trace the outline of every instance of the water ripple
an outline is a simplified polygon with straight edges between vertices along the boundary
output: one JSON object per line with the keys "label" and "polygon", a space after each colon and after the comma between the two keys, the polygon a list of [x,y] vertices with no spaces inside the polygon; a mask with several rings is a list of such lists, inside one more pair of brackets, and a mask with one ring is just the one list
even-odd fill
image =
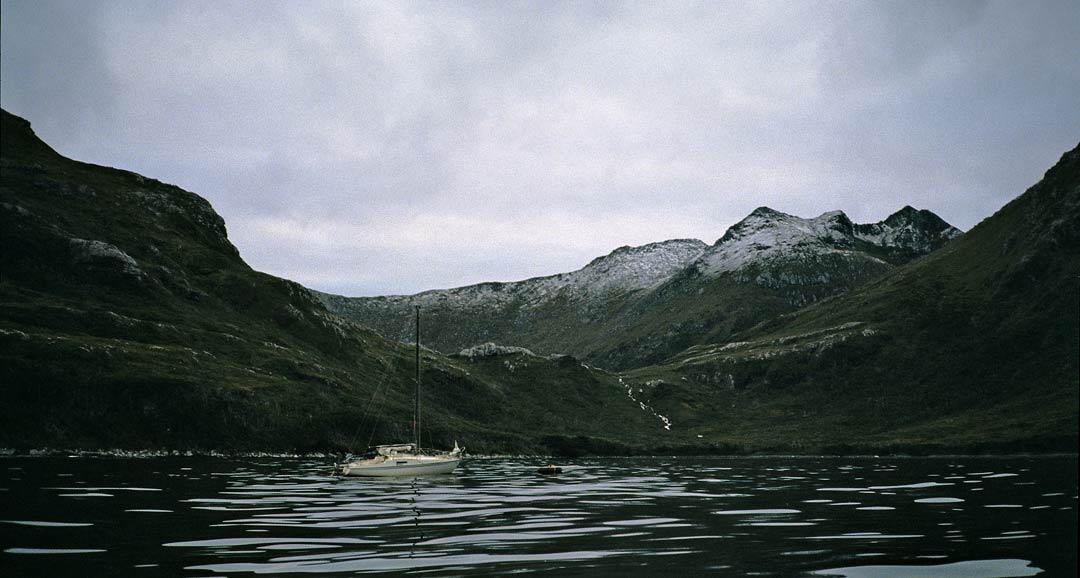
{"label": "water ripple", "polygon": [[[1076,459],[1062,461],[732,458],[638,458],[579,461],[565,465],[562,476],[540,477],[527,460],[491,459],[466,461],[455,475],[414,479],[370,479],[333,477],[324,461],[297,459],[168,462],[149,460],[126,464],[124,472],[91,462],[63,461],[64,486],[56,487],[56,471],[36,471],[39,461],[18,462],[21,469],[0,469],[0,484],[11,489],[12,499],[5,501],[3,553],[23,570],[12,575],[42,575],[71,559],[68,575],[111,575],[118,567],[159,568],[163,575],[392,573],[448,576],[514,574],[653,576],[674,573],[806,575],[815,572],[849,575],[932,575],[936,572],[974,572],[985,567],[957,557],[956,552],[997,560],[1000,552],[1010,552],[994,568],[1026,573],[1029,561],[1051,574],[1073,568],[1065,544],[1075,544]],[[106,499],[55,500],[57,496]],[[888,564],[865,566],[868,557]]]}

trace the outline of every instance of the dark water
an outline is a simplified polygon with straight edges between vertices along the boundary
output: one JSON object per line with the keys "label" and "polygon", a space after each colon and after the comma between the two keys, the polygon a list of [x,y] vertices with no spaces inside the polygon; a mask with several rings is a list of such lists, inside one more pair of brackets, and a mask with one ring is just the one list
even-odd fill
{"label": "dark water", "polygon": [[929,576],[1075,576],[1077,525],[1077,458],[772,458],[595,458],[564,463],[564,474],[551,478],[535,475],[536,460],[490,459],[467,461],[456,474],[405,481],[333,477],[329,463],[307,459],[109,458],[0,458],[0,576],[194,576],[308,573],[318,575],[373,573],[460,576],[542,573],[553,576],[776,575]]}

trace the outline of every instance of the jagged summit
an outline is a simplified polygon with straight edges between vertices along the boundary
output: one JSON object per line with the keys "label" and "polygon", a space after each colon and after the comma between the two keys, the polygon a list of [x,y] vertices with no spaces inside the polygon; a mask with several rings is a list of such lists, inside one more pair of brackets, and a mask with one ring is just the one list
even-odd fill
{"label": "jagged summit", "polygon": [[760,217],[783,216],[788,216],[783,213],[767,206],[759,206],[752,211],[747,218],[756,216]]}
{"label": "jagged summit", "polygon": [[938,248],[946,242],[961,235],[961,231],[949,224],[929,210],[918,210],[908,205],[878,223],[854,226],[854,234],[859,240],[885,248],[921,254],[930,252]]}
{"label": "jagged summit", "polygon": [[699,271],[708,275],[716,275],[737,270],[751,264],[765,260],[848,250],[854,243],[851,220],[841,211],[828,212],[811,219],[801,218],[762,206],[733,226],[712,246],[706,251],[696,264]]}
{"label": "jagged summit", "polygon": [[843,211],[838,210],[826,212],[814,218],[802,218],[764,206],[757,208],[746,217],[728,229],[723,237],[718,240],[717,245],[733,237],[738,237],[746,234],[748,230],[789,227],[806,231],[813,229],[819,229],[822,224],[841,231],[849,226],[851,221]]}
{"label": "jagged summit", "polygon": [[880,260],[879,256],[870,255],[858,250],[861,243],[907,254],[926,254],[962,233],[931,212],[906,206],[881,222],[870,224],[854,224],[844,212],[837,210],[826,212],[814,218],[801,218],[766,207],[757,208],[741,221],[732,226],[713,246],[709,247],[695,264],[700,272],[711,275],[735,271],[752,264],[761,264],[769,261],[808,258],[827,254],[854,259]]}
{"label": "jagged summit", "polygon": [[905,205],[905,206],[888,217],[887,217],[886,221],[896,217],[909,216],[917,214],[921,212],[926,213],[933,214],[929,211],[923,210],[921,211],[915,208],[910,205]]}

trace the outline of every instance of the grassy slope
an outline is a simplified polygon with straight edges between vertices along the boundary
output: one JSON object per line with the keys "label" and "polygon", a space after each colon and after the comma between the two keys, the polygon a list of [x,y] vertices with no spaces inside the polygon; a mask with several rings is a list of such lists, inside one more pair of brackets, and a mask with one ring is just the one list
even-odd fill
{"label": "grassy slope", "polygon": [[[205,200],[187,191],[124,171],[72,161],[59,155],[35,137],[25,121],[3,112],[0,203],[0,407],[5,407],[0,433],[0,446],[152,447],[257,450],[339,450],[373,441],[405,440],[410,429],[412,349],[333,316],[297,284],[250,270],[226,238],[224,224]],[[447,358],[429,352],[425,363],[426,429],[436,443],[445,444],[455,438],[479,451],[543,451],[546,435],[612,437],[633,441],[657,428],[627,399],[615,380],[570,361],[533,360],[529,375],[509,371],[503,364]],[[88,252],[86,243],[71,238],[108,243]]]}
{"label": "grassy slope", "polygon": [[672,418],[689,435],[702,434],[706,440],[787,451],[839,445],[864,449],[953,447],[1027,449],[1077,449],[1080,256],[1080,152],[1068,152],[1043,180],[957,241],[922,259],[876,279],[849,294],[764,323],[747,333],[746,344],[695,347],[659,365],[634,372],[627,377],[646,386],[652,404]]}
{"label": "grassy slope", "polygon": [[812,281],[772,288],[757,284],[753,280],[762,270],[751,269],[740,272],[740,279],[729,275],[706,279],[690,269],[672,279],[642,300],[637,302],[616,321],[616,328],[586,347],[587,359],[604,367],[629,368],[658,363],[693,345],[724,342],[735,339],[762,320],[771,319],[810,303],[846,292],[887,270],[888,265],[862,261],[854,268],[848,261],[824,254],[811,262],[788,262],[770,265],[769,272],[782,272],[795,277],[811,278],[827,273],[828,281]]}

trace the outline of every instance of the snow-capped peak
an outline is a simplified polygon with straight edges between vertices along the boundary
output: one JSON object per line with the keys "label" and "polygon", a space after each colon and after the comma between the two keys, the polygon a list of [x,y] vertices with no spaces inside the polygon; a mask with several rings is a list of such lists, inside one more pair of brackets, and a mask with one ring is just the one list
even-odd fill
{"label": "snow-capped peak", "polygon": [[859,258],[877,261],[876,257],[858,252],[857,243],[862,243],[919,254],[927,253],[962,233],[931,212],[906,206],[880,223],[862,225],[853,223],[843,211],[830,211],[813,218],[801,218],[766,207],[758,207],[744,219],[732,227],[712,246],[707,249],[696,264],[699,271],[711,275],[738,270],[751,263],[761,263],[781,258],[786,259],[815,256],[830,253],[853,257],[859,253]]}
{"label": "snow-capped peak", "polygon": [[855,226],[854,231],[856,238],[878,246],[903,249],[918,253],[927,253],[939,247],[945,242],[963,234],[960,230],[950,225],[935,214],[927,210],[917,210],[910,206],[906,206],[879,223]]}
{"label": "snow-capped peak", "polygon": [[789,256],[805,253],[817,253],[846,250],[851,248],[853,241],[851,220],[841,211],[830,211],[811,219],[801,218],[765,207],[760,207],[730,229],[698,260],[698,270],[711,275],[737,270],[750,263],[782,256]]}

